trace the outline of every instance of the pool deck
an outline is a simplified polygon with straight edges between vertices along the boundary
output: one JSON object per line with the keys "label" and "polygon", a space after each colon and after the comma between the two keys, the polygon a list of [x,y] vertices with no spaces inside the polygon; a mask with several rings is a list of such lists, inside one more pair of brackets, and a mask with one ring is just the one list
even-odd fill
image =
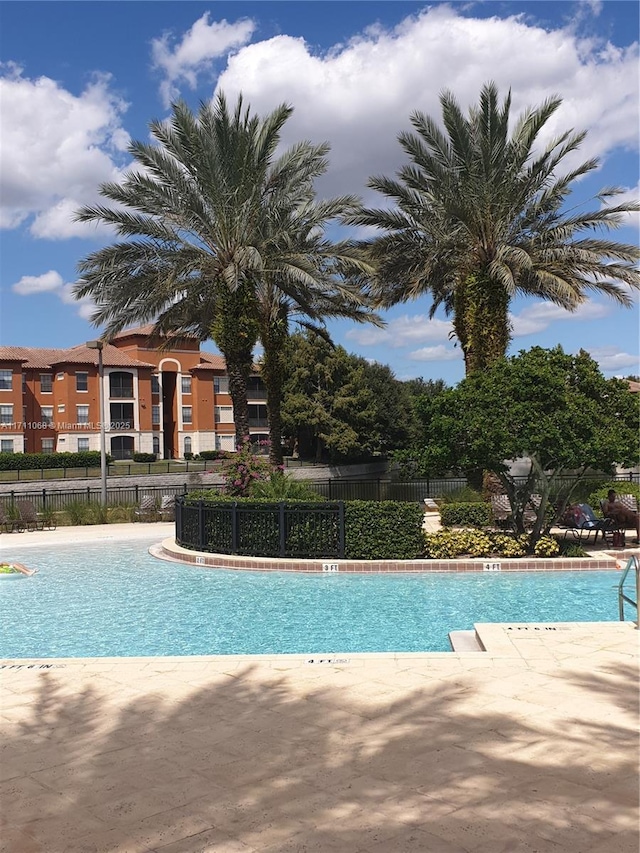
{"label": "pool deck", "polygon": [[[465,653],[363,654],[164,658],[105,658],[1,661],[0,852],[11,853],[363,853],[638,853],[639,633],[631,622],[475,626],[486,651]],[[56,542],[120,540],[124,533],[112,524],[105,529],[73,528],[0,537],[0,552]],[[161,524],[125,526],[127,538],[168,537]]]}

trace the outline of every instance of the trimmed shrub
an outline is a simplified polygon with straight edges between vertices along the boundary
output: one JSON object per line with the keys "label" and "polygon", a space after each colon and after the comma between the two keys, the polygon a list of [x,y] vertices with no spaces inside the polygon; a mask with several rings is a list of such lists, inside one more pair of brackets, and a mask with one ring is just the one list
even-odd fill
{"label": "trimmed shrub", "polygon": [[529,549],[529,538],[527,534],[516,536],[501,533],[490,534],[477,530],[456,530],[443,529],[433,533],[425,534],[426,551],[425,556],[429,559],[454,559],[460,557],[485,557],[492,556],[508,558],[517,558],[525,556]]}
{"label": "trimmed shrub", "polygon": [[219,450],[202,450],[199,454],[199,458],[203,460],[220,460],[228,458],[233,455],[227,451]]}
{"label": "trimmed shrub", "polygon": [[424,513],[422,506],[415,503],[388,501],[347,501],[345,505],[345,559],[386,559],[407,560],[420,558],[424,549],[424,542],[422,528]]}
{"label": "trimmed shrub", "polygon": [[[23,470],[69,468],[99,468],[101,463],[101,456],[99,451],[86,451],[74,453],[69,452],[53,453],[31,453],[27,454],[15,453],[0,453],[0,470]],[[107,454],[107,464],[113,461],[111,456]]]}
{"label": "trimmed shrub", "polygon": [[543,536],[535,543],[534,552],[537,557],[555,557],[559,555],[560,551],[559,545],[556,539],[550,536]]}
{"label": "trimmed shrub", "polygon": [[147,463],[156,462],[156,454],[152,453],[133,452],[133,462]]}
{"label": "trimmed shrub", "polygon": [[492,526],[492,515],[490,503],[482,502],[473,502],[469,503],[448,503],[441,505],[440,509],[441,525],[446,528],[455,527],[471,527],[480,529]]}

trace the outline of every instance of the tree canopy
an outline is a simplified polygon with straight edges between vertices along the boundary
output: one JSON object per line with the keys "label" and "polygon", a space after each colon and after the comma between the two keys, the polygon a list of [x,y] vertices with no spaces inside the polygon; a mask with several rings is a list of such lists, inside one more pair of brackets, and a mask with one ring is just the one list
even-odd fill
{"label": "tree canopy", "polygon": [[[629,467],[637,464],[640,457],[640,439],[638,429],[638,400],[624,380],[604,378],[595,361],[583,350],[576,356],[565,353],[560,346],[551,350],[535,347],[514,357],[501,359],[485,371],[473,373],[454,388],[434,398],[430,426],[430,441],[419,456],[420,466],[432,473],[455,469],[479,467],[497,474],[517,514],[522,512],[532,492],[539,492],[543,498],[534,535],[539,534],[554,481],[562,472],[577,471],[579,475],[591,468],[607,472],[616,464]],[[510,462],[523,458],[530,460],[527,480],[523,484],[510,471]]]}
{"label": "tree canopy", "polygon": [[572,311],[585,302],[590,293],[602,293],[626,308],[633,304],[630,289],[639,290],[638,248],[599,235],[623,224],[627,213],[640,209],[637,201],[609,203],[624,190],[607,186],[597,195],[595,208],[586,211],[565,205],[577,182],[600,166],[595,157],[575,166],[572,159],[587,134],[567,129],[544,146],[540,137],[562,103],[559,97],[550,97],[537,107],[525,110],[514,122],[511,116],[511,93],[500,104],[496,85],[488,82],[481,90],[479,102],[465,115],[452,92],[441,94],[442,126],[437,119],[417,111],[410,116],[414,132],[402,132],[397,139],[409,162],[401,167],[396,178],[373,176],[368,183],[393,205],[351,213],[349,223],[373,227],[382,232],[367,243],[372,261],[378,267],[372,290],[379,306],[388,307],[429,293],[432,297],[431,318],[441,305],[452,318],[454,330],[463,352],[467,373],[485,368],[506,354],[510,340],[509,305],[515,295],[537,296]]}

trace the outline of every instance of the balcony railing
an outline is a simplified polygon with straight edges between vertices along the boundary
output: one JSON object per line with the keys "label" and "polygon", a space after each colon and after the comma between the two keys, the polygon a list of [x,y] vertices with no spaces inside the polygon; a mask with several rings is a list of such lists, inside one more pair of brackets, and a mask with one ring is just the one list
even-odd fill
{"label": "balcony railing", "polygon": [[254,418],[248,417],[248,423],[249,427],[268,427],[268,418]]}

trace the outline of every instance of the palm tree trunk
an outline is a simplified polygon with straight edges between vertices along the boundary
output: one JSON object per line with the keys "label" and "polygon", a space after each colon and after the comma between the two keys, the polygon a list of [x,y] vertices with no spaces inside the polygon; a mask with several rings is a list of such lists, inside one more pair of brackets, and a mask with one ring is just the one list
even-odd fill
{"label": "palm tree trunk", "polygon": [[285,377],[286,355],[285,348],[288,335],[288,325],[285,307],[277,319],[262,325],[260,336],[264,350],[261,373],[267,392],[267,411],[270,443],[269,454],[270,463],[276,466],[283,465],[281,409],[282,405],[282,391]]}
{"label": "palm tree trunk", "polygon": [[229,392],[232,399],[235,429],[236,447],[241,446],[249,436],[249,426],[247,392],[248,379],[252,369],[253,359],[253,350],[258,337],[258,326],[251,310],[250,292],[247,285],[240,284],[234,291],[221,287],[217,299],[215,318],[211,331],[211,336],[225,359],[229,378]]}
{"label": "palm tree trunk", "polygon": [[505,356],[511,337],[508,316],[509,296],[502,285],[490,279],[487,272],[471,275],[457,288],[454,298],[454,315],[453,326],[463,351],[466,376],[476,371],[485,369],[499,359]]}

